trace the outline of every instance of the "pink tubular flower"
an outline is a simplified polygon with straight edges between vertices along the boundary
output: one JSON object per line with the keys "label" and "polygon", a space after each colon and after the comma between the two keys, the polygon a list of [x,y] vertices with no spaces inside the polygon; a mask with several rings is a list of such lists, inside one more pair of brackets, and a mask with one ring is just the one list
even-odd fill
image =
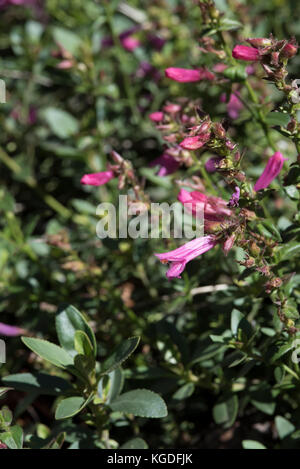
{"label": "pink tubular flower", "polygon": [[237,59],[241,60],[250,61],[259,61],[261,56],[259,50],[255,48],[248,46],[239,45],[235,46],[232,52],[232,56]]}
{"label": "pink tubular flower", "polygon": [[[243,107],[243,105],[241,101],[237,95],[239,95],[238,91],[237,93],[231,93],[230,96],[229,100],[227,104],[227,110],[228,114],[231,119],[236,119],[239,117],[240,111]],[[221,102],[226,102],[226,95],[227,94],[223,93],[220,98]]]}
{"label": "pink tubular flower", "polygon": [[180,278],[183,271],[185,267],[188,262],[202,254],[211,249],[215,246],[217,242],[215,236],[209,235],[201,238],[197,238],[172,251],[160,254],[155,254],[159,259],[163,263],[170,262],[171,264],[166,274],[167,278]]}
{"label": "pink tubular flower", "polygon": [[205,145],[205,143],[207,143],[210,138],[210,133],[205,133],[200,135],[191,137],[187,137],[179,144],[183,149],[190,150],[195,150],[199,149]]}
{"label": "pink tubular flower", "polygon": [[197,215],[197,210],[201,209],[204,210],[204,222],[219,222],[223,221],[228,217],[232,215],[232,211],[227,207],[226,201],[218,197],[207,196],[199,191],[194,191],[190,192],[184,189],[181,189],[177,197],[180,202],[184,205],[188,204],[186,208],[191,209],[192,215]]}
{"label": "pink tubular flower", "polygon": [[152,120],[154,122],[159,122],[163,120],[164,116],[163,112],[159,111],[158,111],[151,113],[149,116],[150,120]]}
{"label": "pink tubular flower", "polygon": [[0,323],[0,335],[4,336],[13,337],[19,336],[25,333],[24,329],[22,329],[18,327],[9,325],[2,323]]}
{"label": "pink tubular flower", "polygon": [[203,80],[212,80],[216,77],[214,74],[203,68],[197,69],[192,69],[178,68],[170,67],[165,70],[165,76],[175,81],[183,83],[192,82],[197,82]]}
{"label": "pink tubular flower", "polygon": [[115,177],[115,173],[111,170],[95,173],[85,174],[82,178],[80,182],[85,185],[100,186],[105,184]]}
{"label": "pink tubular flower", "polygon": [[264,189],[269,186],[269,185],[279,174],[282,169],[284,162],[289,159],[283,157],[283,155],[279,152],[275,152],[269,159],[265,168],[263,172],[257,181],[254,186],[254,190],[257,191]]}
{"label": "pink tubular flower", "polygon": [[157,174],[157,175],[161,177],[166,176],[173,173],[179,168],[180,164],[174,157],[166,153],[164,153],[159,157],[155,159],[150,163],[150,167],[156,166],[160,166],[160,168]]}
{"label": "pink tubular flower", "polygon": [[134,51],[134,50],[140,46],[140,41],[137,39],[133,37],[126,37],[122,39],[121,38],[121,43],[124,49],[130,52]]}

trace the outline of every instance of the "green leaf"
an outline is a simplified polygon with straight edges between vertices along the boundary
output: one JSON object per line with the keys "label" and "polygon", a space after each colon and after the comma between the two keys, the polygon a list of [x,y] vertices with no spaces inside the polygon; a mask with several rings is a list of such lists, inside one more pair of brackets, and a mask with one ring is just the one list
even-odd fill
{"label": "green leaf", "polygon": [[195,389],[195,385],[192,383],[187,383],[184,385],[175,392],[172,397],[176,400],[183,400],[188,398],[193,394]]}
{"label": "green leaf", "polygon": [[56,438],[49,443],[46,448],[47,449],[61,449],[65,440],[66,436],[66,433],[64,432],[62,432],[58,434]]}
{"label": "green leaf", "polygon": [[55,41],[65,49],[73,55],[77,53],[83,41],[79,38],[78,34],[64,28],[56,27],[54,28],[53,29],[53,36]]}
{"label": "green leaf", "polygon": [[265,236],[270,237],[274,236],[276,239],[277,240],[281,242],[282,240],[280,233],[274,224],[270,221],[266,219],[264,221],[263,219],[259,225],[260,227],[261,225],[267,230],[265,230],[261,233]]}
{"label": "green leaf", "polygon": [[289,114],[280,112],[270,112],[266,117],[266,123],[271,126],[276,125],[285,127],[289,122],[290,121],[290,117]]}
{"label": "green leaf", "polygon": [[228,398],[217,404],[213,408],[213,417],[216,423],[220,425],[221,424],[225,425],[226,427],[230,427],[234,422],[237,416],[238,410],[238,397],[235,395],[233,395]]}
{"label": "green leaf", "polygon": [[279,437],[281,440],[285,438],[291,434],[295,429],[295,426],[290,422],[288,420],[281,416],[276,416],[275,419],[275,423],[276,427]]}
{"label": "green leaf", "polygon": [[74,341],[74,346],[77,353],[82,355],[89,356],[93,356],[93,353],[94,354],[92,345],[86,333],[82,331],[77,331],[75,332]]}
{"label": "green leaf", "polygon": [[95,360],[93,356],[77,355],[74,358],[74,364],[75,368],[72,371],[73,375],[74,374],[82,380],[82,378],[84,382],[89,381],[89,375],[95,368]]}
{"label": "green leaf", "polygon": [[141,168],[139,171],[140,174],[155,185],[163,187],[167,189],[169,189],[172,187],[172,183],[170,178],[166,176],[162,178],[156,175],[156,169],[154,168]]}
{"label": "green leaf", "polygon": [[72,305],[62,305],[59,310],[56,316],[56,328],[58,337],[60,344],[71,356],[75,356],[77,353],[74,346],[74,340],[76,331],[82,331],[86,333],[93,347],[94,352],[94,356],[96,356],[97,350],[97,346],[95,336],[92,330],[82,314]]}
{"label": "green leaf", "polygon": [[0,415],[0,428],[1,426],[3,430],[7,429],[4,427],[8,427],[10,426],[13,419],[13,415],[9,408],[6,406],[5,406],[1,408]]}
{"label": "green leaf", "polygon": [[139,438],[135,438],[130,440],[121,446],[119,449],[131,449],[129,450],[138,449],[148,449],[148,445],[147,444],[143,439]]}
{"label": "green leaf", "polygon": [[[1,398],[9,391],[13,389],[12,387],[0,387],[0,398]],[[5,382],[5,379],[4,378],[1,380]]]}
{"label": "green leaf", "polygon": [[134,351],[137,347],[140,341],[140,337],[132,337],[123,342],[119,345],[108,359],[102,364],[101,374],[107,374],[120,366]]}
{"label": "green leaf", "polygon": [[92,393],[87,400],[81,396],[77,396],[69,397],[60,401],[56,409],[55,418],[58,420],[64,419],[72,417],[77,414],[87,406],[93,397]]}
{"label": "green leaf", "polygon": [[275,362],[284,355],[291,350],[295,348],[292,342],[287,344],[285,344],[278,348],[277,350],[271,358],[271,359],[270,363],[272,364]]}
{"label": "green leaf", "polygon": [[220,19],[220,27],[217,29],[220,31],[227,31],[240,29],[243,25],[239,21],[231,19],[225,17]]}
{"label": "green leaf", "polygon": [[139,390],[130,391],[121,395],[114,400],[110,405],[113,411],[117,411],[125,413],[132,414],[136,416],[148,418],[162,418],[167,416],[167,408],[165,403],[163,399],[157,394],[149,390],[143,389],[137,389]]}
{"label": "green leaf", "polygon": [[111,372],[100,379],[98,385],[98,391],[99,397],[103,399],[108,404],[114,400],[121,393],[124,383],[124,378],[123,373],[121,368],[117,368]]}
{"label": "green leaf", "polygon": [[239,310],[235,309],[233,309],[231,315],[231,329],[233,336],[237,336],[239,328],[240,329],[245,333],[247,337],[250,337],[252,332],[252,328],[250,324],[244,316]]}
{"label": "green leaf", "polygon": [[299,200],[300,196],[300,195],[299,191],[295,185],[292,185],[284,187],[284,189],[286,193],[289,197],[290,199],[295,200]]}
{"label": "green leaf", "polygon": [[54,134],[58,137],[64,139],[72,136],[76,134],[79,129],[79,125],[77,120],[72,115],[67,112],[63,110],[52,107],[49,107],[42,110],[41,115],[47,123]]}
{"label": "green leaf", "polygon": [[55,365],[60,368],[66,368],[69,366],[73,365],[73,359],[65,350],[58,346],[52,343],[45,340],[33,338],[26,337],[22,337],[22,340],[25,345],[35,353],[44,359]]}
{"label": "green leaf", "polygon": [[242,443],[243,449],[251,449],[255,450],[262,449],[266,449],[266,447],[264,445],[257,441],[253,440],[243,440]]}
{"label": "green leaf", "polygon": [[25,392],[38,392],[38,394],[49,395],[58,395],[70,389],[71,385],[65,380],[59,377],[54,376],[44,373],[20,373],[6,376],[2,379],[4,383],[8,385],[17,390]]}
{"label": "green leaf", "polygon": [[1,442],[6,444],[10,449],[22,449],[23,445],[23,431],[21,427],[17,425],[12,427],[11,427],[9,431],[8,432],[0,433],[0,440]]}

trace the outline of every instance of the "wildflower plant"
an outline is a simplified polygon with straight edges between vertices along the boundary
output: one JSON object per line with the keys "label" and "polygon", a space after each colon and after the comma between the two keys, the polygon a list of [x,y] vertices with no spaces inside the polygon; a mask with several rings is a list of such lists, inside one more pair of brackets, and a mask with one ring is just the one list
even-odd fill
{"label": "wildflower plant", "polygon": [[[300,8],[285,1],[280,15],[267,13],[269,6],[251,2],[199,0],[192,2],[141,2],[48,0],[44,5],[37,0],[0,2],[6,32],[0,34],[0,45],[5,52],[1,61],[8,97],[1,110],[0,159],[2,166],[0,261],[1,274],[0,335],[6,341],[6,362],[1,366],[0,449],[43,448],[143,449],[148,448],[298,448],[300,423],[298,383],[300,378],[298,353],[300,341],[299,290],[300,85],[297,24],[290,20]],[[105,215],[95,208],[102,202],[117,205],[118,196],[127,195],[128,211],[146,218],[152,203],[178,204],[188,212],[195,226],[201,215],[203,235],[190,239],[163,236],[163,221],[159,222],[157,237],[140,236],[96,238],[96,225]]]}

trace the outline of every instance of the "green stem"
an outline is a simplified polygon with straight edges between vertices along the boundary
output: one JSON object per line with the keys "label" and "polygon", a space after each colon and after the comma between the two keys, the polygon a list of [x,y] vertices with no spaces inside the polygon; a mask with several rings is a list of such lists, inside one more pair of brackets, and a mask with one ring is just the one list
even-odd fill
{"label": "green stem", "polygon": [[[252,113],[252,114],[256,119],[259,124],[260,124],[269,144],[274,151],[277,151],[276,146],[272,140],[269,129],[266,123],[265,118],[261,109],[257,109],[257,114],[253,112]],[[244,82],[250,97],[251,101],[257,106],[259,103],[259,101],[256,94],[248,80],[246,79]]]}
{"label": "green stem", "polygon": [[108,26],[116,49],[116,54],[118,59],[123,81],[125,91],[134,121],[137,124],[139,121],[140,113],[137,105],[136,104],[135,96],[133,90],[133,88],[130,82],[127,72],[124,68],[123,61],[122,57],[124,52],[118,35],[116,34],[113,23],[113,13],[109,4],[105,2],[106,17]]}

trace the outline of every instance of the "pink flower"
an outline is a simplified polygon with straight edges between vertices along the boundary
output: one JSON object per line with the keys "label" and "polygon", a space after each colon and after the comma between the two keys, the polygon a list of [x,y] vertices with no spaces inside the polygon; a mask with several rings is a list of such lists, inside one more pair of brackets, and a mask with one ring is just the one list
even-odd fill
{"label": "pink flower", "polygon": [[100,186],[105,184],[115,177],[115,173],[111,170],[95,173],[85,174],[82,178],[80,182],[85,185]]}
{"label": "pink flower", "polygon": [[264,189],[269,186],[269,185],[279,174],[282,169],[284,162],[289,159],[283,157],[283,155],[279,152],[275,152],[269,159],[265,168],[263,172],[257,181],[254,186],[254,190],[257,191]]}
{"label": "pink flower", "polygon": [[156,166],[160,166],[160,168],[157,174],[157,175],[161,177],[166,176],[173,173],[179,168],[180,164],[174,157],[166,153],[164,153],[159,157],[155,159],[150,163],[150,167]]}
{"label": "pink flower", "polygon": [[25,330],[18,327],[9,325],[2,323],[0,323],[0,335],[5,336],[14,337],[19,336],[25,333]]}
{"label": "pink flower", "polygon": [[208,141],[210,138],[210,133],[204,133],[202,134],[197,136],[191,137],[187,137],[179,144],[183,149],[190,150],[195,150],[199,149],[205,145]]}
{"label": "pink flower", "polygon": [[298,45],[291,43],[287,43],[283,48],[281,52],[282,56],[286,58],[291,58],[297,54],[298,46]]}
{"label": "pink flower", "polygon": [[126,37],[122,39],[121,38],[121,43],[124,49],[130,52],[134,51],[134,50],[140,46],[140,41],[137,39],[133,37]]}
{"label": "pink flower", "polygon": [[185,267],[188,262],[202,254],[211,249],[215,246],[217,242],[215,236],[209,235],[201,238],[197,238],[172,251],[160,254],[155,254],[159,259],[163,263],[170,262],[171,264],[166,274],[167,278],[180,278],[183,271]]}
{"label": "pink flower", "polygon": [[236,185],[235,190],[230,199],[228,205],[230,207],[237,207],[239,206],[240,190],[238,186],[237,187]]}
{"label": "pink flower", "polygon": [[172,67],[166,69],[165,72],[166,77],[178,82],[184,83],[189,82],[197,82],[205,79],[209,80],[213,80],[215,78],[214,74],[203,68],[198,69],[194,69],[176,68]]}
{"label": "pink flower", "polygon": [[173,114],[175,114],[181,110],[181,106],[179,104],[169,103],[170,104],[165,105],[163,109],[166,113]]}
{"label": "pink flower", "polygon": [[164,116],[163,112],[159,111],[158,111],[151,113],[149,116],[150,119],[154,122],[159,122],[163,120]]}
{"label": "pink flower", "polygon": [[75,65],[74,64],[72,60],[64,60],[60,62],[59,62],[56,67],[57,68],[62,70],[66,70],[71,68]]}
{"label": "pink flower", "polygon": [[3,7],[5,7],[11,5],[22,5],[24,6],[32,4],[36,1],[34,0],[0,0],[0,8]]}
{"label": "pink flower", "polygon": [[226,256],[227,256],[228,253],[232,248],[234,244],[236,236],[237,235],[233,234],[228,238],[227,238],[223,245],[223,251]]}
{"label": "pink flower", "polygon": [[248,46],[239,45],[235,46],[232,52],[232,56],[237,59],[241,60],[250,61],[259,61],[261,56],[259,50],[255,48]]}
{"label": "pink flower", "polygon": [[204,210],[204,222],[219,222],[223,221],[228,217],[232,215],[232,211],[228,207],[226,201],[218,197],[208,196],[198,191],[189,192],[185,189],[181,189],[177,197],[180,202],[184,205],[188,204],[186,209],[191,209],[192,215],[197,215],[197,210],[201,209]]}
{"label": "pink flower", "polygon": [[[230,96],[229,100],[227,104],[227,110],[228,114],[231,119],[236,119],[239,117],[240,111],[243,107],[243,105],[241,101],[238,97],[239,93],[237,92],[235,93],[231,93]],[[221,102],[226,102],[226,95],[227,94],[223,93],[220,98]]]}

